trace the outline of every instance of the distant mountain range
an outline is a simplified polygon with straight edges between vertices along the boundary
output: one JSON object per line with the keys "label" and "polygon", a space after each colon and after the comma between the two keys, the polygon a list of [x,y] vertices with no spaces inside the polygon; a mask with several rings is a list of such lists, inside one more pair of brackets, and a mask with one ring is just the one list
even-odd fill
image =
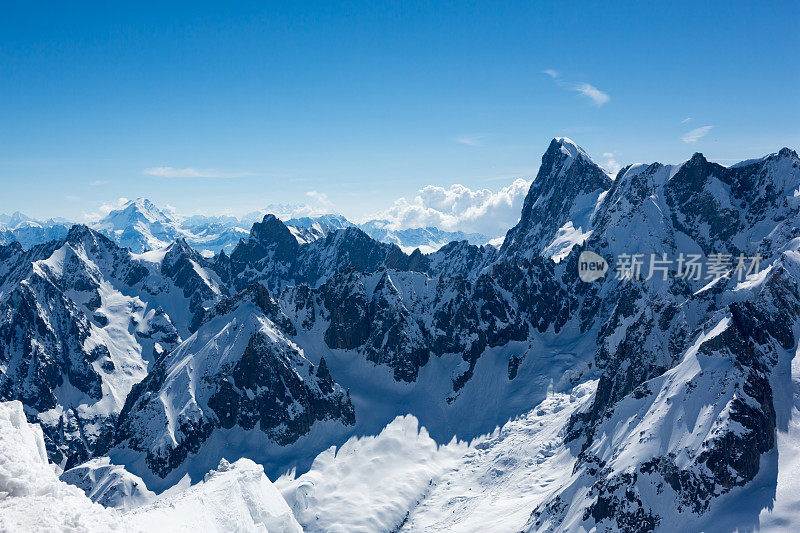
{"label": "distant mountain range", "polygon": [[19,242],[23,247],[28,248],[41,243],[63,238],[72,224],[64,219],[55,218],[44,221],[37,221],[19,212],[15,212],[11,215],[0,214],[0,244],[8,244],[12,242]]}
{"label": "distant mountain range", "polygon": [[[484,245],[492,238],[478,233],[451,232],[432,227],[394,230],[387,220],[370,220],[358,226],[339,214],[292,217],[291,213],[299,211],[302,206],[288,205],[272,205],[262,210],[250,213],[240,217],[195,215],[183,218],[160,208],[146,198],[140,198],[126,203],[90,226],[120,245],[138,253],[164,248],[177,239],[184,239],[189,245],[208,258],[223,251],[229,254],[242,239],[247,239],[253,224],[261,221],[266,214],[272,214],[283,220],[299,243],[308,243],[324,237],[332,231],[357,226],[371,237],[381,242],[396,244],[407,254],[418,248],[423,253],[430,253],[453,241],[467,241],[471,244]],[[0,215],[0,245],[17,241],[26,249],[38,244],[65,237],[73,223],[61,218],[38,221],[18,212],[11,215]]]}

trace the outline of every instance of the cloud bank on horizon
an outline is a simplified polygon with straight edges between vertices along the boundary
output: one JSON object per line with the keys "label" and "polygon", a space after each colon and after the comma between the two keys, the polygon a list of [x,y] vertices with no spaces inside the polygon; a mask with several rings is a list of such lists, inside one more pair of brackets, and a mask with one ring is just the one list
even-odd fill
{"label": "cloud bank on horizon", "polygon": [[403,229],[433,226],[446,231],[476,232],[489,236],[501,236],[518,221],[524,199],[531,184],[530,180],[517,178],[510,184],[495,192],[489,189],[480,189],[474,190],[460,184],[453,184],[448,188],[432,185],[425,186],[412,198],[401,197],[388,209],[377,214],[375,218],[388,220],[390,229]]}
{"label": "cloud bank on horizon", "polygon": [[[504,236],[508,229],[518,222],[524,200],[532,181],[517,177],[512,183],[495,191],[488,189],[472,189],[459,183],[447,187],[428,185],[417,191],[416,196],[397,198],[391,207],[370,216],[353,218],[354,223],[377,219],[388,221],[387,228],[393,230],[414,229],[424,227],[434,227],[447,231],[463,231],[469,233],[479,233],[492,237]],[[338,213],[337,207],[326,194],[315,190],[306,191],[306,203],[287,205],[271,204],[260,210],[262,214],[271,213],[284,220],[291,218],[318,216],[331,213]],[[113,202],[105,203],[90,212],[83,212],[84,222],[97,223],[113,211],[123,209],[129,202],[128,198],[122,197]],[[214,213],[177,213],[174,207],[163,205],[162,210],[178,217],[187,217],[195,214],[212,215],[230,215],[229,209]],[[240,218],[245,219],[253,213],[247,213]]]}

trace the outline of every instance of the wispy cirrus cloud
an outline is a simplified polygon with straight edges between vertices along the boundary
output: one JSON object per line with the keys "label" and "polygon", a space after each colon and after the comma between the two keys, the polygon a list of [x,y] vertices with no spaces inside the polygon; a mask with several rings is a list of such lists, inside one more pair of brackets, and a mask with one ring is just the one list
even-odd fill
{"label": "wispy cirrus cloud", "polygon": [[455,139],[455,142],[466,146],[477,147],[483,145],[483,137],[478,135],[463,135]]}
{"label": "wispy cirrus cloud", "polygon": [[112,182],[108,180],[96,180],[91,182],[90,181],[89,185],[95,187],[107,185]]}
{"label": "wispy cirrus cloud", "polygon": [[213,169],[181,168],[166,166],[161,167],[151,167],[143,170],[143,174],[163,178],[192,179],[206,179],[210,178],[227,179],[242,177],[248,175],[248,173],[228,173]]}
{"label": "wispy cirrus cloud", "polygon": [[560,72],[553,69],[546,69],[541,72],[547,75],[554,80],[556,84],[566,90],[577,92],[581,96],[591,100],[595,105],[599,107],[604,105],[610,101],[610,96],[605,92],[599,89],[595,86],[591,84],[583,82],[579,83],[572,83],[564,81],[561,77]]}
{"label": "wispy cirrus cloud", "polygon": [[694,119],[691,117],[687,117],[681,121],[681,124],[685,124],[690,122]]}
{"label": "wispy cirrus cloud", "polygon": [[708,134],[713,127],[714,126],[703,126],[694,129],[684,134],[681,138],[682,141],[686,143],[692,143],[696,142],[700,139]]}
{"label": "wispy cirrus cloud", "polygon": [[610,99],[609,95],[590,84],[586,83],[580,83],[572,87],[572,90],[589,99],[597,106],[601,106],[607,103]]}

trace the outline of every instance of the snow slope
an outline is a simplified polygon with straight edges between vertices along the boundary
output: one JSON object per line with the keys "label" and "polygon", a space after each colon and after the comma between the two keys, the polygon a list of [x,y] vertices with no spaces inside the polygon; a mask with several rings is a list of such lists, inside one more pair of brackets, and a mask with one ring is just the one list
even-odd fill
{"label": "snow slope", "polygon": [[309,471],[299,476],[290,474],[277,479],[276,484],[307,532],[430,531],[519,531],[527,522],[531,510],[570,476],[575,459],[572,449],[564,445],[563,433],[570,416],[589,405],[596,382],[589,382],[576,388],[571,394],[553,393],[532,410],[469,444],[455,440],[439,447],[412,415],[397,417],[376,436],[354,437],[338,448],[333,447],[317,456]]}
{"label": "snow slope", "polygon": [[531,411],[510,421],[490,435],[475,440],[469,448],[438,481],[419,504],[411,510],[401,531],[517,532],[526,524],[532,509],[569,478],[575,462],[574,450],[564,444],[564,431],[570,416],[588,406],[596,385],[594,380],[577,387],[570,393],[553,393]]}
{"label": "snow slope", "polygon": [[38,426],[27,424],[21,402],[0,402],[0,530],[10,532],[55,531],[59,530],[86,531],[119,531],[118,514],[92,502],[79,488],[66,484],[58,479],[54,465],[48,463],[42,431]]}
{"label": "snow slope", "polygon": [[276,484],[307,532],[353,532],[394,531],[402,524],[410,509],[426,495],[446,471],[450,470],[467,448],[466,443],[454,441],[447,445],[438,446],[412,415],[397,418],[377,435],[359,438],[353,437],[337,449],[333,447],[322,453],[315,460],[310,471],[298,477],[291,474],[277,479]]}
{"label": "snow slope", "polygon": [[791,390],[783,392],[791,394],[790,400],[785,402],[788,409],[788,420],[784,420],[785,425],[779,428],[777,434],[777,485],[774,491],[774,502],[772,506],[763,508],[759,514],[759,526],[763,532],[800,531],[800,357],[796,354],[790,363],[791,381]]}
{"label": "snow slope", "polygon": [[142,506],[155,500],[157,495],[148,489],[143,480],[127,471],[124,467],[112,464],[108,457],[98,457],[65,472],[60,476],[61,480],[82,489],[91,500],[104,506],[126,509]]}
{"label": "snow slope", "polygon": [[262,467],[247,459],[241,459],[233,463],[222,460],[216,470],[210,471],[200,483],[145,507],[134,509],[123,517],[126,529],[140,531],[162,531],[194,533],[199,531],[293,533],[301,533],[302,529],[278,490],[266,477]]}
{"label": "snow slope", "polygon": [[58,531],[92,532],[123,531],[127,532],[162,531],[188,532],[203,531],[252,531],[280,533],[294,533],[303,531],[275,486],[264,476],[263,468],[244,458],[232,464],[224,461],[200,483],[191,487],[166,494],[154,503],[123,512],[93,503],[82,490],[58,479],[55,466],[48,462],[42,432],[38,426],[27,423],[20,402],[1,402],[0,407],[0,530],[11,533]]}

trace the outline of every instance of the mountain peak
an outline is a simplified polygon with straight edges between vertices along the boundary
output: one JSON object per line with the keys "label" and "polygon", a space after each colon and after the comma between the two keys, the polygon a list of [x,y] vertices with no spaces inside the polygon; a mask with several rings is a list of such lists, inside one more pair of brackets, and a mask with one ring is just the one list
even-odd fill
{"label": "mountain peak", "polygon": [[67,236],[67,241],[72,242],[81,240],[88,236],[91,236],[93,232],[90,228],[85,225],[81,224],[76,224],[69,229]]}
{"label": "mountain peak", "polygon": [[[539,171],[530,188],[525,200],[519,223],[508,232],[502,246],[502,252],[506,255],[532,257],[543,253],[550,256],[567,253],[575,243],[585,238],[590,225],[590,218],[599,195],[611,188],[612,181],[602,168],[593,161],[583,149],[569,139],[562,137],[553,139],[543,156]],[[558,244],[557,237],[562,230],[571,232],[574,238],[563,240]]]}
{"label": "mountain peak", "polygon": [[146,208],[156,207],[154,203],[148,199],[143,197],[140,197],[134,200],[128,201],[126,205],[135,205]]}
{"label": "mountain peak", "polygon": [[591,161],[590,157],[577,143],[566,137],[556,137],[551,142],[546,153],[556,151],[561,153],[571,158],[576,158],[583,157]]}
{"label": "mountain peak", "polygon": [[173,243],[169,245],[168,249],[167,254],[171,256],[174,255],[179,255],[188,256],[192,258],[199,256],[199,253],[187,243],[186,239],[182,237],[176,239]]}
{"label": "mountain peak", "polygon": [[22,213],[19,211],[15,211],[10,217],[7,225],[11,227],[15,227],[21,224],[26,223],[36,222],[35,220]]}
{"label": "mountain peak", "polygon": [[116,245],[104,236],[85,225],[81,224],[74,225],[68,230],[65,242],[73,245],[77,245],[81,244],[86,245],[93,245],[100,242],[114,246]]}
{"label": "mountain peak", "polygon": [[257,242],[266,247],[272,247],[286,259],[293,257],[299,245],[293,234],[285,224],[274,215],[268,214],[263,217],[262,222],[253,224],[250,235],[250,240]]}
{"label": "mountain peak", "polygon": [[173,217],[160,209],[152,202],[145,198],[138,198],[127,202],[108,213],[108,215],[99,222],[99,226],[122,230],[137,223],[142,222],[150,224],[157,223],[167,224],[175,222]]}
{"label": "mountain peak", "polygon": [[261,241],[267,238],[272,241],[274,237],[284,234],[291,234],[285,224],[273,214],[268,214],[263,217],[262,221],[254,224],[251,229],[251,237]]}
{"label": "mountain peak", "polygon": [[147,220],[151,222],[171,220],[172,217],[163,211],[147,198],[138,198],[124,204],[119,211],[125,213],[138,213],[144,216]]}
{"label": "mountain peak", "polygon": [[267,303],[275,304],[268,290],[262,283],[253,282],[248,284],[245,288],[230,296],[222,299],[209,309],[205,317],[205,321],[214,316],[220,316],[228,314],[232,312],[241,305],[247,303],[254,303],[260,308],[267,307]]}

